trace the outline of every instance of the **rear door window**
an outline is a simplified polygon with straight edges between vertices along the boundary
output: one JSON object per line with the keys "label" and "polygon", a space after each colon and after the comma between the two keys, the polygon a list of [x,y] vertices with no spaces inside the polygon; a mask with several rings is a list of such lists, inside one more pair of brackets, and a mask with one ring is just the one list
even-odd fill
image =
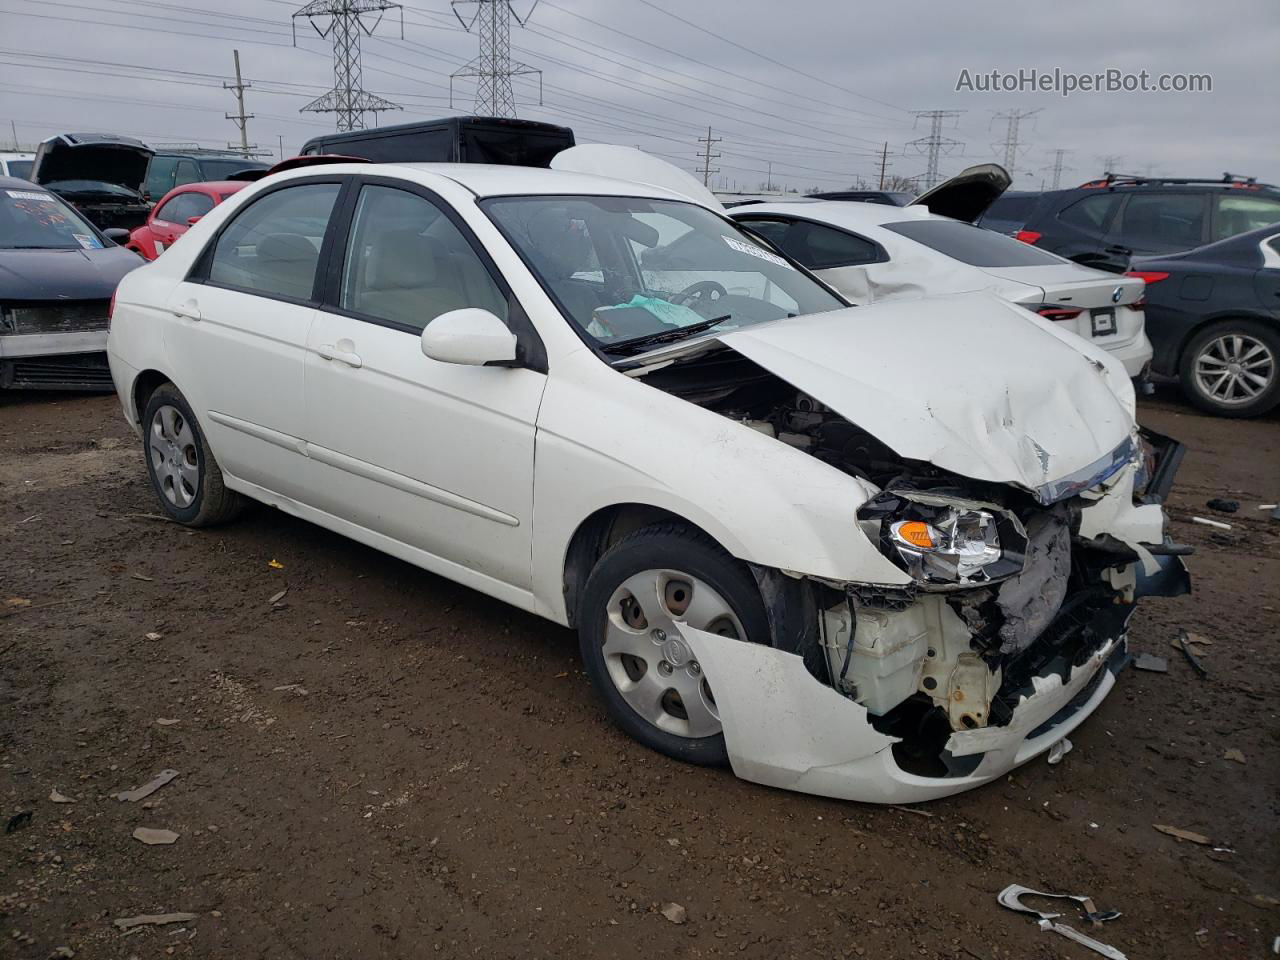
{"label": "rear door window", "polygon": [[1045,251],[1002,234],[963,222],[943,219],[934,220],[930,219],[883,224],[883,227],[965,264],[985,268],[1060,265],[1063,261],[1058,257]]}
{"label": "rear door window", "polygon": [[740,217],[735,220],[766,238],[782,251],[809,269],[818,270],[887,261],[887,256],[879,245],[859,235],[822,224],[799,220]]}
{"label": "rear door window", "polygon": [[1058,219],[1064,223],[1094,235],[1102,236],[1109,227],[1123,198],[1115,192],[1088,196],[1078,200],[1062,210],[1058,215]]}
{"label": "rear door window", "polygon": [[191,192],[180,194],[169,200],[156,214],[156,219],[175,224],[186,226],[190,218],[202,216],[210,211],[214,205],[212,198],[204,194]]}
{"label": "rear door window", "polygon": [[1129,194],[1114,237],[1126,245],[1149,250],[1164,251],[1189,249],[1204,244],[1204,229],[1208,196],[1202,193],[1176,193],[1156,191]]}
{"label": "rear door window", "polygon": [[239,211],[220,233],[209,262],[208,280],[212,283],[266,296],[305,301],[311,300],[321,247],[340,188],[336,183],[311,183],[283,188],[264,195]]}

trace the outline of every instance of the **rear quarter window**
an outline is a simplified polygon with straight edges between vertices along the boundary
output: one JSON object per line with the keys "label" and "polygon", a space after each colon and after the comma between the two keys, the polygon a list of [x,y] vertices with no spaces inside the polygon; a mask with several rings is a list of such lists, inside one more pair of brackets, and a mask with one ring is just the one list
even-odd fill
{"label": "rear quarter window", "polygon": [[1062,222],[1094,234],[1101,234],[1105,232],[1122,200],[1121,194],[1107,193],[1084,197],[1063,209],[1058,215],[1058,219]]}
{"label": "rear quarter window", "polygon": [[884,228],[968,265],[987,268],[1056,265],[1063,263],[1060,258],[1030,245],[980,227],[952,220],[920,220],[883,224]]}

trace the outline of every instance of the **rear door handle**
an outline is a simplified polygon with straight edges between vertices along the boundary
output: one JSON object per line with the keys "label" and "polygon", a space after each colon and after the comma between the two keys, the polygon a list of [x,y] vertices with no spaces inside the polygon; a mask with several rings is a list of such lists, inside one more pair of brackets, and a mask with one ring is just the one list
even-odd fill
{"label": "rear door handle", "polygon": [[340,350],[333,344],[322,344],[317,347],[317,354],[324,359],[338,361],[354,368],[360,368],[363,364],[360,356],[353,352]]}
{"label": "rear door handle", "polygon": [[197,302],[193,299],[170,308],[170,312],[175,316],[198,321],[202,319],[202,315]]}

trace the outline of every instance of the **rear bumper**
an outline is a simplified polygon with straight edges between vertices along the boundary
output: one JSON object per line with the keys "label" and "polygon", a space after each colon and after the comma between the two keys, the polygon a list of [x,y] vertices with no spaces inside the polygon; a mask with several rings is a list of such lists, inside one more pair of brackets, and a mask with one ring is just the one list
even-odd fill
{"label": "rear bumper", "polygon": [[1128,376],[1132,379],[1141,378],[1153,358],[1153,346],[1144,332],[1127,343],[1111,347],[1100,341],[1093,341],[1096,345],[1101,347],[1122,363]]}

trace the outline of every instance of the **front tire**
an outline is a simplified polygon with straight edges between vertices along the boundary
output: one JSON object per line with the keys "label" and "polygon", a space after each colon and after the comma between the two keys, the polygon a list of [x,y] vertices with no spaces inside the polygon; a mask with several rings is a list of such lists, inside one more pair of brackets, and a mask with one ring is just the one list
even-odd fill
{"label": "front tire", "polygon": [[225,486],[222,473],[192,410],[180,391],[171,383],[165,383],[156,389],[148,399],[142,419],[144,456],[152,486],[166,515],[185,526],[200,527],[228,522],[240,513],[244,505],[243,497]]}
{"label": "front tire", "polygon": [[1182,391],[1195,406],[1210,413],[1229,418],[1255,417],[1267,412],[1280,403],[1280,332],[1256,320],[1238,319],[1214,323],[1194,335],[1183,351],[1179,372]]}
{"label": "front tire", "polygon": [[578,612],[579,637],[584,667],[613,721],[633,738],[666,756],[700,765],[723,766],[729,762],[714,693],[715,677],[707,676],[676,628],[675,622],[751,642],[768,643],[769,625],[759,590],[749,570],[706,536],[673,523],[639,529],[612,546],[594,567],[581,594]]}

